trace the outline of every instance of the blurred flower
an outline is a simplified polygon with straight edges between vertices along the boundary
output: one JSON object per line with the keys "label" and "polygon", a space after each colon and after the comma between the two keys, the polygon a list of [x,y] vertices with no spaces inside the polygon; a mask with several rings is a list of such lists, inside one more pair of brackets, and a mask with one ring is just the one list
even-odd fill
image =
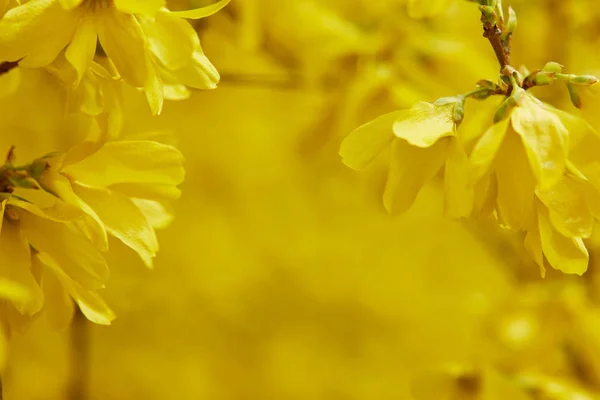
{"label": "blurred flower", "polygon": [[23,67],[40,67],[50,64],[62,50],[66,49],[65,56],[76,72],[75,84],[79,83],[86,72],[96,52],[97,40],[125,81],[133,86],[144,90],[153,113],[157,114],[161,112],[164,94],[162,76],[169,83],[179,83],[193,87],[206,89],[216,87],[219,75],[202,51],[196,32],[183,18],[197,19],[210,16],[228,4],[229,0],[223,0],[208,6],[187,11],[172,12],[164,7],[164,1],[98,0],[32,0],[9,10],[0,21],[0,31],[5,32],[0,38],[0,61],[18,61]]}

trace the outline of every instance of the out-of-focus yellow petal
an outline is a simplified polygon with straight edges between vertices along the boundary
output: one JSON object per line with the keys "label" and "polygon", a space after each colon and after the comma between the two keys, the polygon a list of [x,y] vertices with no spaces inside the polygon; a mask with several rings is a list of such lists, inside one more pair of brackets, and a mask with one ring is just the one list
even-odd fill
{"label": "out-of-focus yellow petal", "polygon": [[465,152],[461,144],[457,138],[450,138],[448,148],[445,166],[444,185],[445,199],[444,206],[446,215],[452,218],[459,218],[468,216],[472,212],[474,201],[474,189],[469,175],[470,169],[469,161]]}
{"label": "out-of-focus yellow petal", "polygon": [[411,207],[423,185],[433,178],[440,170],[445,160],[448,144],[448,140],[440,140],[429,148],[422,148],[413,146],[401,139],[395,139],[392,145],[392,156],[383,198],[386,210],[391,214],[399,214],[405,212]]}
{"label": "out-of-focus yellow petal", "polygon": [[588,252],[581,238],[572,238],[564,236],[555,229],[547,215],[547,211],[542,207],[538,213],[539,228],[542,247],[545,256],[552,267],[565,273],[572,274],[582,275],[587,269],[589,258]]}
{"label": "out-of-focus yellow petal", "polygon": [[15,307],[20,313],[31,316],[40,310],[44,301],[42,292],[31,272],[31,258],[29,245],[20,234],[18,226],[14,223],[4,220],[2,232],[0,236],[0,274],[2,278],[13,282],[27,291],[27,297],[20,299],[15,299],[13,303]]}
{"label": "out-of-focus yellow petal", "polygon": [[88,290],[103,288],[109,274],[108,268],[104,259],[97,249],[81,234],[65,224],[49,220],[27,212],[20,212],[20,226],[23,232],[33,247],[49,256],[71,277]]}
{"label": "out-of-focus yellow petal", "polygon": [[592,232],[594,224],[594,218],[591,211],[588,206],[586,193],[581,183],[568,176],[564,176],[561,180],[546,191],[538,190],[537,195],[541,201],[548,207],[549,218],[554,228],[564,236],[588,238]]}
{"label": "out-of-focus yellow petal", "polygon": [[108,232],[120,240],[139,254],[147,267],[151,268],[153,264],[153,260],[158,250],[158,242],[154,230],[146,217],[133,201],[129,198],[114,191],[87,187],[78,184],[74,184],[75,193],[89,205],[97,214],[106,228]]}
{"label": "out-of-focus yellow petal", "polygon": [[351,168],[358,170],[364,168],[391,143],[394,138],[393,129],[394,123],[398,117],[406,113],[406,110],[389,113],[379,117],[359,127],[349,134],[344,140],[341,145],[339,153],[344,163]]}
{"label": "out-of-focus yellow petal", "polygon": [[33,0],[9,10],[0,20],[0,61],[20,61],[20,65],[28,67],[38,67],[46,65],[52,62],[61,50],[65,48],[75,33],[81,13],[77,10],[68,11],[63,9],[56,0]]}
{"label": "out-of-focus yellow petal", "polygon": [[74,8],[80,5],[84,0],[58,0],[62,7],[65,9],[69,10]]}
{"label": "out-of-focus yellow petal", "polygon": [[166,6],[166,0],[114,0],[115,6],[122,12],[132,14],[137,14],[154,15],[162,8]]}
{"label": "out-of-focus yellow petal", "polygon": [[509,120],[505,119],[489,127],[484,134],[480,138],[473,149],[470,156],[470,163],[472,167],[472,178],[476,181],[482,179],[489,171],[506,134],[508,128]]}
{"label": "out-of-focus yellow petal", "polygon": [[63,170],[78,181],[90,186],[99,187],[107,187],[113,184],[120,183],[163,184],[177,185],[182,182],[185,174],[182,164],[183,160],[182,154],[174,147],[151,141],[116,141],[107,143],[95,153],[79,162],[68,166]]}
{"label": "out-of-focus yellow petal", "polygon": [[78,282],[65,273],[63,269],[50,258],[43,254],[39,254],[40,261],[44,263],[56,276],[65,289],[73,298],[86,318],[92,322],[103,325],[110,325],[111,321],[115,319],[115,315],[100,296],[96,293],[86,289]]}
{"label": "out-of-focus yellow petal", "polygon": [[207,17],[212,15],[216,13],[227,5],[231,0],[220,0],[216,2],[207,6],[188,10],[184,11],[169,11],[170,14],[177,17],[191,19],[198,19]]}
{"label": "out-of-focus yellow petal", "polygon": [[455,127],[452,117],[452,105],[435,106],[430,103],[423,102],[419,102],[397,118],[393,125],[393,131],[396,137],[403,139],[415,146],[422,147],[428,147],[434,144],[441,138],[454,135]]}
{"label": "out-of-focus yellow petal", "polygon": [[566,156],[568,150],[566,140],[568,132],[557,115],[544,108],[531,96],[525,95],[520,105],[514,109],[511,115],[511,122],[514,129],[520,136],[525,147],[531,167],[540,187],[544,190],[556,183],[564,175]]}
{"label": "out-of-focus yellow petal", "polygon": [[74,302],[53,271],[47,268],[45,264],[41,262],[38,256],[32,258],[32,264],[37,264],[42,271],[41,278],[41,286],[45,299],[42,312],[44,317],[51,327],[58,329],[64,329],[68,327],[72,320],[74,309]]}
{"label": "out-of-focus yellow petal", "polygon": [[96,51],[97,37],[93,19],[91,16],[84,16],[81,20],[73,38],[66,51],[65,56],[68,61],[74,67],[77,74],[77,79],[75,84],[78,85],[92,60]]}

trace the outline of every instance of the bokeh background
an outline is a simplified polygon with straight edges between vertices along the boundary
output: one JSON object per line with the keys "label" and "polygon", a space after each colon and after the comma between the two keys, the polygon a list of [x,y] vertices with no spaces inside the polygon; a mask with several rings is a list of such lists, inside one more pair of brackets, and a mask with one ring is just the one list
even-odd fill
{"label": "bokeh background", "polygon": [[[4,399],[157,399],[264,400],[277,399],[498,399],[595,400],[600,392],[600,318],[595,239],[591,239],[592,263],[585,277],[569,277],[550,271],[545,280],[525,253],[521,238],[486,220],[455,221],[444,218],[439,181],[424,188],[413,208],[405,216],[387,216],[381,200],[387,162],[385,155],[362,173],[345,168],[337,154],[341,140],[355,127],[382,113],[470,90],[479,79],[497,79],[498,72],[493,52],[482,35],[477,7],[468,1],[434,1],[412,19],[403,0],[234,0],[223,11],[197,24],[205,51],[223,76],[217,91],[193,92],[188,100],[167,102],[162,116],[152,118],[142,95],[124,86],[125,137],[149,137],[176,145],[185,154],[187,175],[182,198],[172,205],[176,217],[170,226],[159,233],[161,248],[154,271],[146,270],[135,254],[114,240],[108,258],[112,276],[103,295],[119,317],[107,328],[76,320],[72,329],[55,330],[42,319],[11,339],[8,367],[3,379]],[[592,73],[600,71],[600,5],[594,0],[513,0],[520,21],[513,45],[513,63],[535,69],[552,60],[565,65],[568,72]],[[19,133],[0,136],[0,149],[15,145],[18,157],[29,158],[69,146],[80,137],[82,122],[65,115],[66,94],[50,71],[16,70],[18,86],[0,96],[0,131]],[[468,103],[464,129],[478,131],[489,121],[497,103]],[[575,113],[564,88],[542,88],[539,97]],[[191,0],[170,3],[173,9],[202,4]],[[590,122],[600,128],[600,114],[589,112]]]}

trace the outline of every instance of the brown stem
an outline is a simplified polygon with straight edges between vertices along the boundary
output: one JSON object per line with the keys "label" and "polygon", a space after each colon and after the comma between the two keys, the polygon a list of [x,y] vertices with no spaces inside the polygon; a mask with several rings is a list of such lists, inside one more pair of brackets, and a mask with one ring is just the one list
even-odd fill
{"label": "brown stem", "polygon": [[7,73],[18,66],[18,61],[14,61],[16,62],[4,62],[0,63],[0,75]]}
{"label": "brown stem", "polygon": [[85,400],[87,397],[87,384],[89,360],[89,326],[86,318],[82,313],[76,304],[71,329],[71,373],[69,389],[69,399],[76,400]]}
{"label": "brown stem", "polygon": [[500,64],[500,69],[504,68],[505,66],[510,65],[510,35],[503,41],[501,37],[502,35],[502,31],[496,24],[492,25],[490,22],[486,21],[484,23],[484,31],[483,36],[487,38],[491,45]]}

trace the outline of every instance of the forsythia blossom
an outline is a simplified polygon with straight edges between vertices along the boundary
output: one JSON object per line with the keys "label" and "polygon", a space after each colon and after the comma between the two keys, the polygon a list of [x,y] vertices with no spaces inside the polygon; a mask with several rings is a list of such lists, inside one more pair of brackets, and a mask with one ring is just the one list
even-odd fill
{"label": "forsythia blossom", "polygon": [[195,30],[183,18],[199,19],[211,15],[226,5],[230,0],[223,0],[203,8],[174,12],[166,9],[163,1],[100,0],[30,0],[7,11],[0,21],[0,61],[18,62],[22,67],[40,67],[50,65],[63,50],[66,59],[76,72],[75,85],[81,81],[94,57],[98,42],[121,77],[129,84],[144,91],[153,112],[157,114],[161,112],[164,95],[163,82],[203,89],[215,88],[220,75],[204,54]]}

